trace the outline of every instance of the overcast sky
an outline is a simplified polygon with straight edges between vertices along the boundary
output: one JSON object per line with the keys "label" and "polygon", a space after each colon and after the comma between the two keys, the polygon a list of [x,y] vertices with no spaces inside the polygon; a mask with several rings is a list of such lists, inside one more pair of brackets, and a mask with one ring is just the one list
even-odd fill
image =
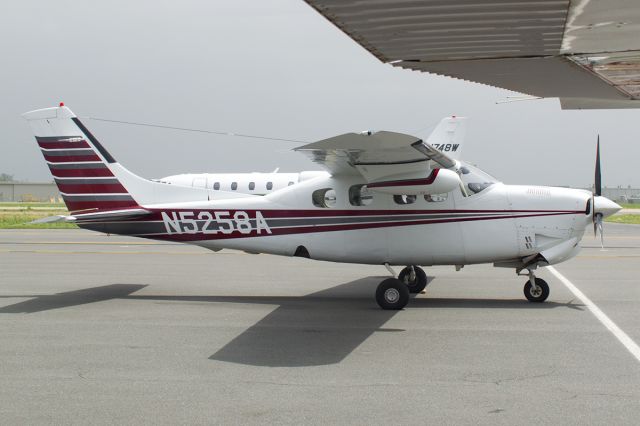
{"label": "overcast sky", "polygon": [[[507,183],[585,186],[593,182],[596,134],[601,134],[604,185],[640,186],[640,144],[638,140],[640,110],[562,111],[556,99],[495,104],[513,93],[473,83],[395,68],[380,62],[300,0],[124,1],[49,1],[24,0],[0,4],[0,130],[0,171],[31,182],[52,180],[21,112],[65,103],[80,117],[94,117],[314,141],[350,131],[393,130],[425,137],[442,117],[453,114],[470,118],[463,156]],[[212,172],[291,171],[318,169],[303,156],[289,151],[295,144],[113,124],[87,119],[83,121],[120,163],[148,179],[184,172]]]}

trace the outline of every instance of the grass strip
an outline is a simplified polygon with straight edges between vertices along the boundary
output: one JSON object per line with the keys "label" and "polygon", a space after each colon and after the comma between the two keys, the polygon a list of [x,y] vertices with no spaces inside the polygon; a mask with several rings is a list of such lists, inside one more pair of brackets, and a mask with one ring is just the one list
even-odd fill
{"label": "grass strip", "polygon": [[34,220],[50,216],[69,214],[66,210],[55,210],[42,212],[26,211],[2,211],[0,208],[0,229],[73,229],[78,227],[75,224],[66,222],[58,222],[39,224],[34,224],[28,223]]}
{"label": "grass strip", "polygon": [[609,217],[605,219],[605,222],[617,223],[628,224],[640,224],[640,214],[623,214],[621,215],[614,215]]}

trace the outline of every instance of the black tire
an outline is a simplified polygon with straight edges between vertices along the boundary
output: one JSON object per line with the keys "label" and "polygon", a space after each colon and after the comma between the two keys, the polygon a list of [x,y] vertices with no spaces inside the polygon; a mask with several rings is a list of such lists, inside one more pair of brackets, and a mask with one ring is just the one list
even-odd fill
{"label": "black tire", "polygon": [[550,293],[550,290],[547,282],[540,278],[536,278],[535,280],[538,291],[533,291],[533,288],[529,280],[526,283],[524,287],[524,293],[526,298],[531,302],[540,303],[545,301],[548,297]]}
{"label": "black tire", "polygon": [[376,292],[376,301],[381,308],[387,310],[401,310],[407,305],[410,295],[409,290],[405,284],[399,280],[394,278],[387,278],[378,285]]}
{"label": "black tire", "polygon": [[428,281],[427,276],[423,269],[417,266],[414,266],[415,274],[415,280],[410,282],[409,278],[411,273],[411,267],[406,267],[399,273],[398,279],[406,285],[411,293],[416,294],[422,292],[426,288]]}

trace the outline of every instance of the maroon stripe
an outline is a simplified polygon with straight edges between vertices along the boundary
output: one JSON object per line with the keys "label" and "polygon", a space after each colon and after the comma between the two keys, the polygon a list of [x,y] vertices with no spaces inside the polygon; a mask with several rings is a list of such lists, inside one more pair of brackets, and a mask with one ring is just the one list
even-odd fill
{"label": "maroon stripe", "polygon": [[[321,217],[338,217],[343,216],[347,217],[362,216],[396,216],[426,214],[462,213],[483,214],[493,213],[504,214],[526,213],[553,214],[584,214],[583,210],[506,210],[404,210],[335,210],[329,209],[307,210],[264,210],[246,209],[242,210],[238,209],[199,209],[177,208],[170,211],[187,211],[197,213],[204,211],[210,212],[219,211],[228,211],[232,217],[236,211],[248,212],[250,216],[255,217],[256,210],[260,212],[264,218],[298,218]],[[161,209],[152,209],[156,220],[161,219]]]}
{"label": "maroon stripe", "polygon": [[93,211],[98,210],[109,209],[122,208],[126,207],[128,208],[133,207],[138,205],[134,200],[112,201],[73,201],[68,199],[64,199],[65,203],[68,209],[72,213],[76,212],[83,210],[91,210]]}
{"label": "maroon stripe", "polygon": [[120,184],[74,184],[58,183],[57,185],[60,191],[64,193],[71,194],[79,194],[102,193],[127,193],[128,191]]}
{"label": "maroon stripe", "polygon": [[80,140],[82,141],[72,142],[38,142],[38,144],[41,148],[48,149],[59,149],[82,148],[92,148],[85,140]]}
{"label": "maroon stripe", "polygon": [[50,168],[51,172],[54,177],[112,177],[114,176],[108,168],[104,167],[105,168],[91,169],[56,169]]}
{"label": "maroon stripe", "polygon": [[440,169],[434,169],[431,173],[427,178],[419,179],[397,180],[392,181],[378,182],[367,185],[368,188],[390,187],[407,186],[429,185],[433,183],[437,176]]}
{"label": "maroon stripe", "polygon": [[[391,222],[354,224],[318,226],[309,226],[293,228],[281,228],[273,229],[271,234],[266,233],[264,229],[260,235],[254,230],[249,234],[243,234],[237,231],[227,234],[166,234],[149,236],[149,238],[184,242],[189,241],[216,240],[272,236],[298,234],[305,233],[317,233],[358,230],[390,227],[409,226],[433,224],[474,221],[509,219],[513,219],[513,216],[503,216],[499,217],[488,217],[421,220],[400,222]],[[565,213],[545,214],[533,214],[518,216],[517,218],[574,214],[566,212]]]}
{"label": "maroon stripe", "polygon": [[53,163],[79,162],[92,161],[102,161],[97,154],[86,155],[66,156],[50,156],[43,152],[46,161]]}

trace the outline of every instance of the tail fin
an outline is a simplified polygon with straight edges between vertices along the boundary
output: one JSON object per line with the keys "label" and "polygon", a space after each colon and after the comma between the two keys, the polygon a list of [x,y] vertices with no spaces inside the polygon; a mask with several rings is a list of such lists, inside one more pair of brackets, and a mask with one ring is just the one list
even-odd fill
{"label": "tail fin", "polygon": [[65,203],[72,214],[80,214],[116,210],[130,209],[150,204],[195,201],[206,201],[212,198],[213,192],[206,189],[196,188],[189,188],[153,182],[133,174],[117,162],[75,115],[70,109],[61,104],[60,107],[42,109],[24,113],[23,117],[28,120],[37,142],[49,167]]}
{"label": "tail fin", "polygon": [[467,119],[464,117],[459,117],[454,116],[443,118],[440,122],[429,136],[425,142],[448,155],[451,158],[458,160],[460,159],[463,143],[466,131],[466,123]]}
{"label": "tail fin", "polygon": [[100,210],[129,208],[139,206],[124,185],[116,177],[108,165],[115,163],[115,159],[109,153],[85,127],[69,108],[62,105],[60,107],[37,110],[23,114],[29,123],[46,162],[52,174],[68,210],[73,213]]}

